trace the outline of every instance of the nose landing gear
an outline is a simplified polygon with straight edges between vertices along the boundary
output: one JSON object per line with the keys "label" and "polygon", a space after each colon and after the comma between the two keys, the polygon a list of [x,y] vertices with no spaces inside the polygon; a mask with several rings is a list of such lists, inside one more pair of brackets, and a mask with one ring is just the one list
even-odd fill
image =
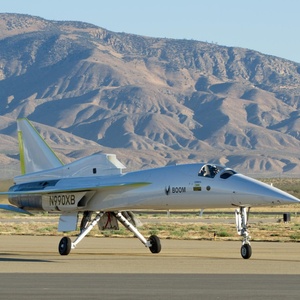
{"label": "nose landing gear", "polygon": [[247,228],[247,221],[250,210],[250,207],[239,207],[239,209],[236,209],[235,213],[236,219],[236,226],[238,234],[243,237],[241,251],[241,255],[244,259],[248,259],[251,257],[252,253],[252,249],[250,243],[250,238]]}

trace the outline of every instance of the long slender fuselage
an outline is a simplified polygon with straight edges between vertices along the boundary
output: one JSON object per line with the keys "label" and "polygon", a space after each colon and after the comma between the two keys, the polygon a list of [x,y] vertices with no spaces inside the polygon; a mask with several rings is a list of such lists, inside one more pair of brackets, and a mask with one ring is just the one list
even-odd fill
{"label": "long slender fuselage", "polygon": [[93,176],[58,178],[43,178],[39,181],[28,182],[15,185],[10,190],[19,194],[8,197],[10,202],[19,207],[27,209],[39,209],[49,211],[105,211],[147,209],[155,209],[160,210],[179,209],[225,208],[235,206],[266,206],[287,204],[292,202],[299,203],[298,199],[278,189],[237,173],[230,169],[222,167],[218,167],[218,173],[213,176],[204,176],[200,171],[204,164],[186,164],[146,170],[108,176]]}
{"label": "long slender fuselage", "polygon": [[[118,222],[122,224],[134,234],[153,253],[159,253],[161,249],[159,238],[155,235],[151,235],[148,240],[136,228],[134,215],[129,211],[139,209],[154,209],[158,210],[219,208],[236,207],[236,225],[238,233],[243,237],[241,252],[243,258],[248,259],[252,254],[247,227],[247,207],[280,205],[298,203],[300,200],[278,189],[240,174],[229,168],[208,163],[179,165],[133,172],[122,174],[123,164],[112,154],[98,153],[64,165],[46,143],[27,119],[18,119],[18,136],[20,148],[21,176],[14,177],[15,185],[1,195],[8,195],[9,200],[12,205],[0,205],[0,208],[28,214],[28,210],[39,210],[60,212],[58,231],[64,232],[76,230],[78,221],[78,213],[83,212],[80,227],[81,232],[73,243],[68,237],[63,237],[59,244],[59,253],[66,256],[90,231],[97,224],[104,229],[118,229]],[[96,213],[95,219],[91,220],[92,213]]]}

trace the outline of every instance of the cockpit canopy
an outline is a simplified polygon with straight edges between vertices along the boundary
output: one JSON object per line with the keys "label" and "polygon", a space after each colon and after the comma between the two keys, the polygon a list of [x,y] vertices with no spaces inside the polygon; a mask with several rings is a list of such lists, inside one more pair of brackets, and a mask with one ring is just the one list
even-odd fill
{"label": "cockpit canopy", "polygon": [[202,166],[198,174],[198,176],[206,177],[210,178],[214,178],[219,172],[220,174],[220,178],[222,179],[226,179],[230,177],[235,174],[237,173],[233,170],[232,169],[221,166],[210,164],[204,164],[206,165]]}

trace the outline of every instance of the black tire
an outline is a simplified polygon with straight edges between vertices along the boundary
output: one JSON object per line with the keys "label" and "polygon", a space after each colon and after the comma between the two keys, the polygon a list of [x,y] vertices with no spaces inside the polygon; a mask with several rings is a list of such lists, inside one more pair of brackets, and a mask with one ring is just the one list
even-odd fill
{"label": "black tire", "polygon": [[61,256],[62,255],[68,255],[70,253],[71,249],[71,247],[72,243],[70,238],[68,237],[63,237],[60,241],[58,248],[58,250]]}
{"label": "black tire", "polygon": [[150,240],[151,246],[149,248],[152,253],[159,253],[161,250],[161,246],[160,239],[155,235],[153,235],[149,237],[149,242]]}
{"label": "black tire", "polygon": [[250,245],[248,244],[243,244],[241,248],[241,256],[245,259],[249,259],[251,257],[252,253],[252,249]]}

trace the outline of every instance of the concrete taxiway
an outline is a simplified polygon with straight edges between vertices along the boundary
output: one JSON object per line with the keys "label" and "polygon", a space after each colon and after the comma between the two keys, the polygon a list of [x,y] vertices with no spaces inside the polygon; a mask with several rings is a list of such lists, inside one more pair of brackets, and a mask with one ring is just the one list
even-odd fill
{"label": "concrete taxiway", "polygon": [[238,274],[242,273],[253,274],[300,274],[300,243],[272,243],[252,242],[253,254],[249,260],[242,259],[240,255],[241,242],[161,240],[163,250],[158,254],[153,254],[135,238],[95,238],[87,237],[67,256],[59,256],[58,251],[58,244],[61,237],[45,236],[9,236],[1,235],[0,240],[0,273],[22,272],[29,273],[58,273],[62,272],[77,273],[138,273],[149,274],[157,273],[180,274],[186,273],[209,274]]}
{"label": "concrete taxiway", "polygon": [[90,297],[90,299],[102,298],[117,299],[170,299],[200,299],[231,299],[238,296],[248,299],[299,299],[300,249],[300,243],[252,243],[253,254],[250,260],[243,260],[239,254],[241,242],[162,240],[162,252],[154,255],[135,238],[86,238],[67,256],[60,256],[56,248],[61,237],[34,236],[8,236],[2,235],[0,239],[0,297],[4,299],[75,299]]}

